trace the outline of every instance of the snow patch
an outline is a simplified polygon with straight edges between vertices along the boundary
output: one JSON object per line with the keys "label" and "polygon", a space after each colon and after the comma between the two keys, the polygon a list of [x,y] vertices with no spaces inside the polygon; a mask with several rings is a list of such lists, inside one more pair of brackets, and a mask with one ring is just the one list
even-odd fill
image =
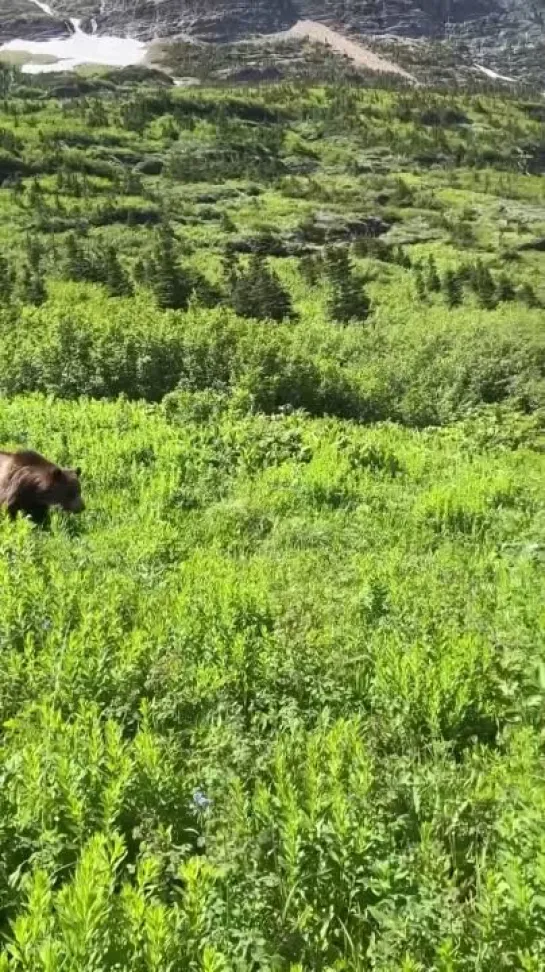
{"label": "snow patch", "polygon": [[[33,74],[71,70],[83,64],[95,64],[114,67],[123,67],[142,63],[146,56],[146,44],[133,39],[96,34],[97,24],[93,21],[93,34],[87,34],[81,30],[81,19],[69,19],[74,32],[69,37],[53,38],[42,41],[21,40],[15,39],[0,46],[0,53],[4,51],[21,52],[40,57],[45,55],[46,63],[30,62],[22,65],[23,73]],[[31,0],[37,7],[50,17],[58,19],[51,7],[41,0]],[[56,58],[53,62],[46,60]]]}
{"label": "snow patch", "polygon": [[53,18],[56,17],[50,6],[40,0],[31,0],[39,9],[47,15]]}
{"label": "snow patch", "polygon": [[[146,47],[144,43],[131,38],[123,38],[107,35],[87,34],[81,30],[81,21],[77,19],[70,20],[74,32],[68,37],[50,39],[42,41],[20,40],[12,40],[0,46],[0,51],[21,52],[36,56],[57,59],[53,62],[45,63],[30,62],[22,65],[23,73],[34,74],[48,72],[68,71],[84,64],[95,64],[113,67],[124,67],[142,63],[146,56]],[[51,12],[45,9],[47,5],[34,0],[34,3],[46,12]]]}
{"label": "snow patch", "polygon": [[487,76],[492,79],[496,80],[500,80],[511,83],[518,83],[517,79],[499,74],[494,71],[479,64],[475,64],[475,67]]}

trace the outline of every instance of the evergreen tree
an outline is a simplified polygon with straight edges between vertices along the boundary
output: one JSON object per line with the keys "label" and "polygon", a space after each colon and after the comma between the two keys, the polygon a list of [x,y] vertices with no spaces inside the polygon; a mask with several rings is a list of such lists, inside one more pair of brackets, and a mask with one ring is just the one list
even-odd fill
{"label": "evergreen tree", "polygon": [[229,292],[232,291],[236,283],[239,271],[238,260],[236,254],[228,244],[222,256],[222,269],[224,281]]}
{"label": "evergreen tree", "polygon": [[445,302],[450,308],[460,305],[463,299],[463,294],[461,282],[455,270],[450,268],[445,271],[442,280],[442,290]]}
{"label": "evergreen tree", "polygon": [[35,177],[31,183],[28,195],[29,208],[33,210],[38,210],[42,208],[43,204],[43,194],[40,182]]}
{"label": "evergreen tree", "polygon": [[335,321],[341,323],[347,323],[353,319],[366,320],[370,311],[370,301],[361,282],[355,273],[347,249],[340,247],[332,247],[326,252],[325,268],[330,286],[330,295],[328,301],[328,308],[329,316]]}
{"label": "evergreen tree", "polygon": [[436,262],[434,256],[430,254],[428,261],[428,266],[426,283],[428,291],[433,292],[439,292],[441,289],[441,282],[437,268]]}
{"label": "evergreen tree", "polygon": [[43,255],[43,249],[38,239],[29,235],[26,240],[26,255],[27,261],[31,269],[35,273],[39,273],[41,269],[41,263]]}
{"label": "evergreen tree", "polygon": [[488,309],[493,309],[497,304],[495,282],[489,269],[479,260],[475,266],[472,281],[472,286],[476,294],[481,307]]}
{"label": "evergreen tree", "polygon": [[422,302],[426,300],[427,293],[426,286],[424,278],[421,267],[417,266],[414,271],[414,275],[415,287],[418,300]]}
{"label": "evergreen tree", "polygon": [[0,304],[6,304],[10,302],[13,294],[14,282],[13,272],[7,259],[0,254]]}
{"label": "evergreen tree", "polygon": [[230,301],[236,313],[242,316],[280,321],[293,316],[293,308],[290,295],[282,285],[277,275],[268,265],[266,258],[263,254],[257,253],[252,256],[246,270],[240,271],[235,271],[231,278],[231,288]]}
{"label": "evergreen tree", "polygon": [[145,275],[157,301],[158,306],[163,309],[183,309],[187,307],[192,290],[192,282],[191,275],[186,272],[178,265],[175,250],[175,237],[172,229],[166,221],[160,228],[157,235],[157,242],[154,256],[145,271]]}
{"label": "evergreen tree", "polygon": [[133,270],[133,277],[136,283],[144,286],[149,283],[148,274],[149,264],[144,258],[140,257],[136,261]]}
{"label": "evergreen tree", "polygon": [[404,268],[409,269],[411,268],[411,259],[408,253],[406,253],[402,246],[398,245],[393,252],[393,259],[395,263]]}
{"label": "evergreen tree", "polygon": [[126,271],[121,264],[114,247],[110,245],[107,247],[103,262],[103,269],[102,273],[105,284],[111,296],[117,297],[130,296],[135,292],[131,281]]}
{"label": "evergreen tree", "polygon": [[96,278],[92,262],[80,243],[75,233],[70,233],[66,239],[65,252],[65,274],[68,279],[80,282],[92,280]]}
{"label": "evergreen tree", "polygon": [[520,287],[519,294],[520,299],[530,308],[533,308],[539,306],[539,302],[534,289],[531,284],[526,282]]}
{"label": "evergreen tree", "polygon": [[35,272],[29,264],[24,264],[18,288],[18,295],[22,303],[40,306],[46,301],[47,295],[44,280],[40,272]]}
{"label": "evergreen tree", "polygon": [[498,279],[497,298],[499,302],[509,302],[515,299],[516,295],[514,287],[509,277],[503,272]]}
{"label": "evergreen tree", "polygon": [[94,99],[85,115],[86,126],[91,128],[106,127],[108,126],[108,115],[103,101],[99,99]]}
{"label": "evergreen tree", "polygon": [[308,254],[301,257],[299,261],[299,270],[301,275],[309,287],[315,287],[317,284],[320,277],[321,270],[320,263],[320,258],[312,254]]}

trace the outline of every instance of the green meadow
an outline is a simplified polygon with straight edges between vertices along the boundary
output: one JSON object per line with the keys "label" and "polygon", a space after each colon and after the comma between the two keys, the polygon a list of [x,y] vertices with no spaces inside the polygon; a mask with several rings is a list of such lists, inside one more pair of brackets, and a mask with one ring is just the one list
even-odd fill
{"label": "green meadow", "polygon": [[0,73],[0,446],[34,448],[63,465],[81,465],[86,512],[77,518],[54,511],[48,530],[0,516],[0,971],[10,972],[540,972],[545,966],[545,586],[545,110],[540,102],[487,92],[455,94],[350,83],[186,90],[139,70],[33,79],[7,66]]}

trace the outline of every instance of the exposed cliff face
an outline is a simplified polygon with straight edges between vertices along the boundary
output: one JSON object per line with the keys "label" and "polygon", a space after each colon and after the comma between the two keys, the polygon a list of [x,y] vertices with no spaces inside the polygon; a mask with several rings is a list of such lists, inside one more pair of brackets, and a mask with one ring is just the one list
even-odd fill
{"label": "exposed cliff face", "polygon": [[257,33],[271,33],[288,28],[301,19],[310,19],[363,34],[389,33],[407,37],[440,37],[460,32],[484,37],[512,30],[543,32],[545,21],[545,0],[49,0],[58,19],[49,21],[34,0],[1,0],[0,28],[14,36],[22,29],[27,33],[55,30],[62,32],[66,30],[63,17],[81,18],[84,29],[95,25],[99,32],[133,36],[143,40],[183,33],[202,40],[233,41]]}
{"label": "exposed cliff face", "polygon": [[[83,31],[134,38],[143,41],[184,35],[193,39],[223,43],[237,41],[259,34],[271,34],[291,28],[300,20],[311,20],[362,38],[369,35],[386,37],[436,39],[452,38],[470,45],[470,59],[485,51],[488,65],[505,72],[506,57],[511,58],[513,51],[541,50],[545,33],[545,0],[49,0],[52,16],[47,15],[42,0],[0,0],[0,41],[15,38],[41,39],[51,36],[64,36],[69,28],[66,18],[79,18]],[[527,63],[525,53],[521,63],[523,72]]]}
{"label": "exposed cliff face", "polygon": [[[387,32],[408,37],[443,37],[454,29],[487,35],[499,30],[517,27],[528,29],[535,27],[543,28],[544,0],[141,0],[135,4],[134,0],[104,0],[98,7],[102,10],[97,19],[104,28],[109,24],[123,25],[130,21],[134,29],[143,33],[170,34],[181,30],[205,39],[230,40],[255,32],[269,33],[293,25],[298,19],[309,19],[335,26],[342,26],[363,34]],[[57,0],[53,4],[57,10],[75,11],[89,5],[89,0]]]}
{"label": "exposed cliff face", "polygon": [[[98,31],[123,35],[129,34],[144,40],[184,33],[201,40],[221,42],[239,40],[255,33],[271,33],[289,28],[298,20],[298,13],[294,0],[140,0],[128,2],[124,0],[105,0],[100,11],[95,12]],[[72,11],[78,7],[78,0],[64,0],[64,9]]]}
{"label": "exposed cliff face", "polygon": [[59,16],[52,16],[42,9],[31,0],[0,0],[0,44],[13,38],[26,38],[30,40],[46,40],[52,37],[59,37],[68,36],[71,27]]}

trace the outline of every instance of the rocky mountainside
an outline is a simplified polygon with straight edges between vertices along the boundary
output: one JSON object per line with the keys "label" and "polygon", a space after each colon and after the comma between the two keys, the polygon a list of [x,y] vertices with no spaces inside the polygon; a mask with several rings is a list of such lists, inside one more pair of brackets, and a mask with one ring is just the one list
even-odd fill
{"label": "rocky mountainside", "polygon": [[379,44],[424,40],[430,43],[449,41],[456,54],[469,53],[469,61],[480,60],[495,71],[507,71],[515,64],[520,80],[532,67],[531,82],[539,84],[542,76],[545,24],[545,0],[49,0],[49,6],[39,0],[0,0],[0,42],[14,38],[40,39],[52,36],[62,36],[71,30],[70,19],[77,18],[84,32],[130,37],[146,42],[159,38],[183,37],[199,41],[231,43],[259,35],[269,35],[290,29],[301,20],[313,21],[336,29],[354,38],[370,39]]}
{"label": "rocky mountainside", "polygon": [[301,19],[309,19],[361,34],[393,34],[404,37],[443,37],[460,32],[469,36],[483,36],[514,31],[542,35],[545,23],[545,0],[49,0],[56,17],[50,19],[36,0],[2,0],[0,17],[3,33],[17,36],[20,31],[39,33],[66,30],[65,18],[80,18],[85,28],[148,40],[158,36],[166,37],[183,32],[201,40],[232,41],[257,33],[270,33],[288,28]]}
{"label": "rocky mountainside", "polygon": [[61,37],[70,33],[70,26],[62,16],[52,15],[30,0],[0,0],[0,43],[15,38],[24,38],[34,40],[45,40],[52,37]]}
{"label": "rocky mountainside", "polygon": [[53,5],[58,11],[77,16],[86,8],[95,16],[100,29],[130,29],[143,39],[183,31],[203,39],[232,40],[250,33],[268,33],[289,27],[300,19],[309,19],[335,26],[342,26],[355,32],[365,34],[386,32],[408,37],[443,37],[451,31],[461,30],[472,35],[513,29],[543,31],[545,4],[542,0],[142,0],[106,0],[98,5],[86,0],[56,0]]}

